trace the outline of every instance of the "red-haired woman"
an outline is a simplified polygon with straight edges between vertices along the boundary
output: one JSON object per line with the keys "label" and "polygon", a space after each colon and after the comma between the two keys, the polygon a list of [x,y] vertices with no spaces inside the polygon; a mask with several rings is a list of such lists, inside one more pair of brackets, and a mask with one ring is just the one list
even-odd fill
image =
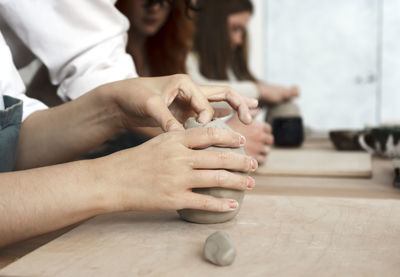
{"label": "red-haired woman", "polygon": [[[190,50],[192,38],[194,33],[194,24],[188,15],[190,7],[190,1],[186,0],[119,0],[116,5],[119,10],[130,20],[130,28],[128,32],[128,39],[127,52],[133,57],[137,73],[141,77],[149,77],[169,75],[186,72],[185,64],[186,58]],[[123,134],[124,139],[119,139],[118,143],[122,143],[129,147],[131,143],[139,144],[163,132],[158,128],[136,128],[136,134]]]}
{"label": "red-haired woman", "polygon": [[117,7],[129,20],[131,25],[128,34],[128,43],[127,52],[131,54],[134,59],[138,75],[142,77],[158,76],[169,75],[186,72],[185,65],[186,57],[190,50],[191,41],[194,31],[193,21],[188,16],[190,1],[178,0],[163,0],[159,1],[133,0],[118,0]]}

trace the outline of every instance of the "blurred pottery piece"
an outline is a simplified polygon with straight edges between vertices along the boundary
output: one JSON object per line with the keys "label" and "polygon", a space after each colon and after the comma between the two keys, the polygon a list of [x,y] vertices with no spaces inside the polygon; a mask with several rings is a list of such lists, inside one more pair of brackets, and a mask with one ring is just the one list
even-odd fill
{"label": "blurred pottery piece", "polygon": [[395,175],[393,183],[394,187],[400,188],[400,159],[394,159],[393,162],[395,173]]}
{"label": "blurred pottery piece", "polygon": [[361,147],[369,153],[389,158],[400,158],[400,126],[381,126],[383,127],[378,127],[367,130],[363,133],[359,135],[359,143]]}
{"label": "blurred pottery piece", "polygon": [[304,130],[300,110],[297,104],[292,101],[287,101],[282,103],[271,105],[268,106],[266,121],[272,126],[272,130],[274,137],[274,145],[281,147],[300,147],[304,139]]}
{"label": "blurred pottery piece", "polygon": [[274,137],[274,145],[282,147],[300,147],[304,139],[304,135],[302,119],[301,117],[281,117],[283,118],[278,117],[273,120],[272,129]]}
{"label": "blurred pottery piece", "polygon": [[361,130],[334,130],[329,132],[329,136],[333,144],[337,150],[346,151],[351,151],[362,150],[358,140],[360,133],[361,135]]}
{"label": "blurred pottery piece", "polygon": [[270,125],[272,125],[275,118],[289,117],[300,117],[301,115],[300,110],[297,104],[292,101],[286,101],[281,103],[272,105],[268,105],[268,109],[267,113],[266,120]]}

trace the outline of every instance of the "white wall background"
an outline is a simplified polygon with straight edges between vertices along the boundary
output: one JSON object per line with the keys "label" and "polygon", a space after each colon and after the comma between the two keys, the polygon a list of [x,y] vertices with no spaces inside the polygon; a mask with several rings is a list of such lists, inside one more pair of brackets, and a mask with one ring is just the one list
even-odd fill
{"label": "white wall background", "polygon": [[322,130],[341,128],[360,128],[366,125],[375,125],[388,120],[400,121],[400,0],[253,0],[255,11],[250,26],[250,65],[256,76],[266,81],[285,85],[298,84],[301,88],[302,95],[298,102],[301,106],[306,125]]}

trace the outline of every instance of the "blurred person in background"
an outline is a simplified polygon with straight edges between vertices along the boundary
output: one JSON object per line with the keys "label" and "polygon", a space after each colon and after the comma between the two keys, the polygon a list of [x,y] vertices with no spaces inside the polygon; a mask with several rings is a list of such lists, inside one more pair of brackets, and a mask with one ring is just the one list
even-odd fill
{"label": "blurred person in background", "polygon": [[[253,11],[252,3],[248,0],[198,0],[196,3],[198,10],[196,14],[195,34],[193,44],[193,50],[188,56],[186,65],[188,73],[196,83],[207,85],[229,85],[242,94],[252,98],[256,98],[263,102],[274,104],[288,100],[298,96],[299,92],[297,87],[286,87],[268,84],[262,82],[256,79],[250,71],[248,65],[247,25]],[[265,162],[271,141],[269,140],[270,126],[263,122],[254,120],[252,124],[247,126],[243,124],[234,116],[226,122],[235,130],[245,135],[250,143],[247,146],[247,153],[257,158],[260,163]]]}
{"label": "blurred person in background", "polygon": [[[127,52],[131,54],[135,62],[136,70],[140,76],[159,76],[176,73],[186,73],[186,59],[191,48],[194,29],[194,22],[191,15],[189,17],[187,8],[190,4],[190,1],[178,0],[163,1],[121,0],[116,4],[120,11],[127,16],[131,24],[129,31]],[[265,161],[267,153],[267,148],[273,141],[270,127],[267,123],[254,122],[246,128],[240,124],[236,114],[233,118],[227,122],[230,127],[246,136],[247,140],[245,152],[256,158],[260,164]],[[126,146],[133,142],[140,143],[160,133],[160,129],[150,128],[138,128],[136,134],[125,134],[122,143]],[[218,84],[226,86],[228,82]],[[239,93],[242,93],[242,87],[239,87]],[[220,1],[214,1],[215,5]],[[193,8],[197,11],[197,7]]]}
{"label": "blurred person in background", "polygon": [[253,11],[253,6],[250,0],[221,0],[217,1],[209,0],[197,0],[198,11],[196,14],[196,30],[193,45],[193,52],[188,56],[187,65],[188,74],[197,82],[202,84],[231,85],[237,90],[250,97],[256,98],[268,103],[278,103],[299,96],[299,91],[296,86],[286,87],[267,84],[257,80],[249,70],[248,61],[248,34],[247,29],[248,23]]}

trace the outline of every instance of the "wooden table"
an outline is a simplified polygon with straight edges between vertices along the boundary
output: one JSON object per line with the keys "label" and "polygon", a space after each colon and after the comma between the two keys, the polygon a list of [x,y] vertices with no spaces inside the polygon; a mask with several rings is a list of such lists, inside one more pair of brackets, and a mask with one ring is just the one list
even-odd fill
{"label": "wooden table", "polygon": [[[400,190],[392,187],[393,169],[389,160],[373,158],[373,179],[274,177],[256,176],[257,188],[247,195],[241,212],[234,221],[215,225],[201,225],[185,223],[178,219],[175,212],[140,213],[136,212],[102,216],[92,219],[54,240],[60,233],[46,235],[11,246],[0,251],[0,266],[4,266],[49,241],[53,241],[0,271],[0,276],[36,276],[77,276],[81,275],[106,276],[112,275],[127,276],[140,275],[163,276],[167,273],[173,276],[183,276],[190,272],[190,276],[253,276],[282,275],[291,276],[322,275],[334,276],[353,275],[374,276],[378,275],[393,276],[400,274]],[[236,244],[238,255],[232,267],[220,268],[209,264],[201,258],[201,249],[204,239],[215,230],[226,230]],[[304,145],[314,149],[331,147],[326,141],[314,142]],[[124,226],[129,226],[129,231],[117,231]],[[79,256],[73,251],[73,247],[79,247]]]}

